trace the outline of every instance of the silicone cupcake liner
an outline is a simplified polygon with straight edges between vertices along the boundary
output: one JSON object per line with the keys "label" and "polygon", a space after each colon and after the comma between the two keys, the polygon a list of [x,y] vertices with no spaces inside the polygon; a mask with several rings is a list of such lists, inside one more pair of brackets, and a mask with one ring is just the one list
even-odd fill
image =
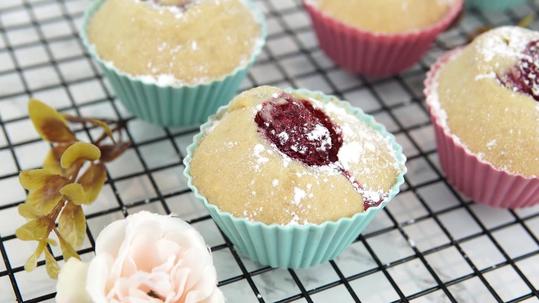
{"label": "silicone cupcake liner", "polygon": [[311,18],[321,48],[335,63],[351,73],[358,73],[366,76],[381,77],[394,75],[410,67],[418,61],[430,47],[435,38],[454,22],[462,10],[463,0],[456,0],[455,4],[447,13],[445,17],[435,24],[423,30],[404,33],[393,34],[373,33],[350,26],[320,11],[312,0],[303,0],[304,4]]}
{"label": "silicone cupcake liner", "polygon": [[437,107],[438,101],[436,95],[432,92],[436,88],[437,74],[441,66],[447,62],[462,50],[458,49],[449,52],[442,56],[433,66],[429,72],[425,81],[425,95],[431,119],[434,126],[439,159],[448,181],[457,189],[477,202],[498,208],[518,208],[531,206],[539,203],[539,178],[526,177],[514,174],[498,169],[474,155],[456,138],[442,122]]}
{"label": "silicone cupcake liner", "polygon": [[466,6],[470,8],[471,7],[486,11],[497,10],[502,10],[518,5],[525,3],[528,0],[466,0]]}
{"label": "silicone cupcake liner", "polygon": [[242,0],[250,8],[260,26],[261,34],[248,61],[237,68],[229,74],[211,82],[194,85],[161,85],[149,82],[121,71],[108,62],[101,59],[87,37],[87,29],[90,19],[105,0],[97,0],[92,3],[85,13],[83,23],[80,32],[85,47],[97,62],[116,94],[130,112],[146,121],[163,126],[182,126],[193,125],[202,123],[221,106],[229,102],[236,93],[248,70],[260,53],[265,42],[267,32],[265,20],[263,15],[250,0]]}
{"label": "silicone cupcake liner", "polygon": [[[210,214],[219,227],[232,242],[240,253],[261,264],[274,267],[293,268],[303,268],[322,263],[335,258],[347,248],[376,216],[397,194],[404,181],[404,175],[406,171],[405,163],[406,159],[402,151],[401,146],[397,144],[395,138],[381,125],[375,122],[374,118],[351,106],[346,102],[339,101],[348,111],[381,133],[390,143],[396,158],[402,169],[389,193],[388,197],[378,206],[369,208],[365,211],[346,218],[342,218],[336,221],[328,221],[321,224],[310,224],[300,225],[296,224],[282,225],[273,224],[269,225],[259,222],[250,221],[244,218],[240,218],[219,209],[216,205],[212,204],[201,194],[193,183],[190,171],[190,165],[193,153],[206,132],[211,126],[214,121],[219,119],[226,110],[224,106],[204,124],[200,127],[200,133],[194,137],[194,142],[187,148],[187,155],[184,160],[185,169],[184,174],[187,178],[189,187],[208,210]],[[293,90],[303,95],[315,98],[323,102],[338,101],[335,97],[326,96],[319,92],[313,92],[305,90]]]}

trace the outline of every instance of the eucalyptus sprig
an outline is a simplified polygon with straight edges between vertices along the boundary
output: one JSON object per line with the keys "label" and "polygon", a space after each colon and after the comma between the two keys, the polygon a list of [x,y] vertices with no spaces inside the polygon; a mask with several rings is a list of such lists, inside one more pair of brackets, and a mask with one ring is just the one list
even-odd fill
{"label": "eucalyptus sprig", "polygon": [[[112,161],[122,154],[131,144],[122,140],[121,131],[125,126],[125,122],[81,117],[61,114],[41,101],[33,99],[29,101],[28,107],[30,119],[41,138],[52,145],[45,158],[42,169],[23,171],[19,174],[19,182],[29,192],[26,201],[18,206],[18,213],[28,221],[16,230],[16,237],[24,241],[37,241],[37,247],[24,266],[26,271],[33,271],[41,255],[45,253],[46,271],[51,278],[57,278],[59,267],[47,245],[57,246],[57,242],[51,238],[51,233],[55,233],[65,260],[72,257],[80,259],[76,250],[81,247],[85,237],[86,221],[82,206],[94,202],[98,196],[106,180],[105,163]],[[95,144],[79,141],[69,127],[68,123],[88,124],[102,129],[102,135],[96,140]],[[119,133],[117,140],[114,133]]]}

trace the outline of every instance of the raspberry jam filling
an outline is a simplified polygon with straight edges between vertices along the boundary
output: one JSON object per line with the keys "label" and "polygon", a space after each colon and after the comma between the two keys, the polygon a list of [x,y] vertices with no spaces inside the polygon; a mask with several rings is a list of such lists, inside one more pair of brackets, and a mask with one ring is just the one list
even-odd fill
{"label": "raspberry jam filling", "polygon": [[537,101],[539,101],[539,40],[529,42],[525,49],[522,57],[515,66],[510,69],[507,73],[498,77],[499,81],[505,86],[517,92],[529,95]]}
{"label": "raspberry jam filling", "polygon": [[332,123],[330,119],[326,114],[319,110],[314,108],[311,103],[305,100],[298,100],[288,94],[283,93],[278,97],[262,103],[262,108],[256,115],[255,120],[260,131],[283,153],[291,158],[298,160],[309,166],[320,166],[329,165],[338,161],[338,152],[343,143],[340,129]]}
{"label": "raspberry jam filling", "polygon": [[333,166],[350,181],[354,187],[364,198],[364,206],[365,210],[369,207],[377,205],[382,201],[369,200],[365,195],[363,188],[350,172],[345,169],[339,161],[338,156],[339,151],[343,144],[343,140],[340,128],[332,122],[330,118],[322,111],[315,108],[308,100],[300,100],[287,93],[281,93],[280,95],[262,103],[262,107],[257,113],[255,117],[259,132],[263,134],[280,152],[309,166]]}

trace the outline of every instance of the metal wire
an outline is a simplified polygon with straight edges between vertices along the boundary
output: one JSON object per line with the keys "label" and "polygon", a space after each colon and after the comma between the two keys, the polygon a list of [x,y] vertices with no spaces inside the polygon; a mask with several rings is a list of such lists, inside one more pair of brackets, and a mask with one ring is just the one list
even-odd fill
{"label": "metal wire", "polygon": [[[423,160],[435,174],[434,178],[419,183],[406,178],[406,185],[402,192],[412,194],[424,209],[426,213],[406,222],[398,222],[399,215],[390,207],[384,210],[391,225],[358,237],[357,241],[363,244],[376,266],[366,271],[346,275],[335,260],[328,263],[339,279],[315,288],[307,288],[296,270],[287,270],[299,292],[276,302],[292,302],[298,300],[313,302],[316,295],[340,286],[356,302],[360,302],[361,294],[351,285],[355,281],[380,272],[385,277],[398,296],[394,302],[408,302],[441,291],[448,301],[456,303],[459,299],[451,290],[452,286],[474,278],[479,279],[497,303],[505,301],[485,276],[503,266],[509,266],[529,289],[523,294],[505,302],[517,302],[539,296],[536,283],[539,277],[525,275],[516,263],[539,255],[538,234],[525,223],[539,216],[539,211],[523,216],[510,209],[511,220],[495,227],[487,227],[472,209],[472,202],[465,200],[447,183],[435,160],[436,151],[432,147],[426,151],[413,133],[431,125],[427,120],[409,125],[400,121],[397,112],[412,104],[428,116],[420,91],[422,78],[429,67],[429,62],[443,51],[455,46],[453,40],[468,41],[474,32],[460,24],[438,39],[429,54],[411,70],[392,78],[375,80],[358,76],[355,83],[343,88],[342,83],[330,75],[339,69],[328,62],[317,47],[309,24],[294,25],[290,21],[306,17],[299,1],[263,0],[258,3],[265,7],[270,26],[269,45],[255,67],[270,66],[276,75],[271,81],[260,82],[252,71],[244,88],[265,84],[298,87],[310,79],[323,82],[327,93],[342,97],[360,89],[368,91],[377,103],[376,109],[367,112],[371,115],[387,116],[394,125],[393,133],[409,142],[416,153],[408,157],[410,161]],[[0,80],[4,76],[18,76],[23,90],[5,93],[4,84],[0,83],[0,110],[4,102],[17,98],[25,98],[50,89],[62,89],[70,103],[58,110],[79,113],[86,107],[108,103],[113,110],[112,115],[119,119],[124,118],[121,107],[95,65],[89,65],[91,75],[67,80],[60,68],[61,64],[87,61],[91,59],[86,52],[56,59],[52,44],[65,41],[76,42],[79,48],[84,49],[77,35],[77,25],[82,15],[81,11],[71,11],[68,6],[80,0],[37,0],[17,0],[10,4],[0,4],[0,54],[8,57],[14,66],[0,71]],[[160,205],[165,213],[171,213],[168,199],[191,194],[186,188],[164,193],[159,186],[154,174],[169,169],[182,169],[182,145],[178,143],[178,138],[195,135],[197,128],[179,129],[163,128],[163,135],[137,142],[129,126],[124,134],[134,142],[131,150],[140,162],[143,170],[114,178],[108,171],[108,183],[116,201],[111,201],[109,208],[92,213],[86,217],[91,220],[120,212],[125,217],[130,210],[145,205]],[[250,270],[223,233],[224,243],[210,247],[213,252],[229,250],[241,273],[218,282],[221,288],[243,280],[248,284],[257,302],[268,302],[254,280],[259,276],[273,273],[274,269],[267,267]],[[413,261],[421,262],[436,285],[407,295],[390,272],[398,266]],[[449,248],[454,248],[473,272],[448,281],[443,280],[429,261],[429,256]],[[0,234],[0,251],[5,267],[0,276],[8,278],[17,302],[42,302],[54,298],[54,291],[32,298],[23,297],[17,274],[25,269],[21,266],[12,266],[5,244],[15,238],[14,234]],[[371,240],[395,231],[410,243],[411,255],[385,264],[373,248]],[[535,250],[513,258],[492,234],[512,226],[520,226],[537,246]],[[505,260],[482,270],[467,256],[462,244],[481,237],[488,238]],[[406,228],[427,221],[434,221],[448,241],[444,244],[423,251],[415,245]],[[6,144],[0,147],[0,152],[8,151],[18,172],[23,169],[15,149],[38,142],[38,138],[14,142],[9,126],[29,119],[26,115],[6,119],[0,111],[0,136],[5,138]],[[501,24],[518,22],[523,13],[539,12],[538,3],[530,2],[523,9],[490,15],[475,11],[468,12],[465,18],[483,26],[501,25],[491,20],[501,20]],[[459,209],[469,215],[479,228],[478,232],[456,239],[440,219],[444,215]],[[147,199],[126,203],[118,186],[118,182],[146,176],[156,196]],[[146,147],[168,141],[178,156],[177,161],[155,167],[149,165],[141,150]],[[433,209],[420,193],[424,189],[435,184],[444,184],[458,203],[441,210]],[[81,104],[69,87],[96,79],[105,96]],[[50,66],[59,82],[34,90],[23,73]],[[16,55],[18,51],[42,45],[45,51],[45,61],[26,66]],[[388,84],[400,85],[402,102],[393,104],[380,90]],[[37,35],[35,41],[14,43],[10,37],[10,32],[29,29]],[[65,23],[67,34],[49,38],[43,28],[61,21]],[[56,3],[60,13],[44,20],[34,11],[52,3]],[[18,12],[26,13],[29,21],[6,26],[2,17]],[[300,60],[308,67],[306,72],[292,73],[286,67],[291,60]],[[88,227],[89,246],[79,251],[81,255],[91,255],[94,248],[94,235]],[[24,201],[2,202],[0,197],[0,213],[16,207]],[[188,220],[192,224],[211,220],[208,214]],[[92,138],[92,129],[83,126],[77,133]],[[0,182],[16,177],[17,172],[0,175]],[[286,41],[292,51],[280,52],[281,41]],[[37,266],[43,266],[44,262],[40,261]]]}

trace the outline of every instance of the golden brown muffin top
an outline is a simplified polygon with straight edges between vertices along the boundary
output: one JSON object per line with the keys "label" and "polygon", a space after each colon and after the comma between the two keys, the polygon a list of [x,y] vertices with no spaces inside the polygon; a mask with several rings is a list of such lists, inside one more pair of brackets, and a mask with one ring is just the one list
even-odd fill
{"label": "golden brown muffin top", "polygon": [[165,85],[177,83],[182,84],[198,84],[218,79],[230,73],[236,68],[248,62],[259,39],[261,29],[248,7],[241,0],[203,0],[185,1],[186,4],[172,5],[166,4],[178,4],[180,0],[143,1],[139,0],[106,0],[91,19],[87,30],[90,42],[95,46],[97,53],[103,61],[108,61],[121,71],[137,76],[144,76],[146,80],[155,80]]}
{"label": "golden brown muffin top", "polygon": [[[372,201],[381,199],[389,192],[402,168],[398,166],[394,153],[386,139],[379,132],[349,113],[339,104],[333,102],[325,103],[295,93],[287,94],[275,87],[263,86],[243,92],[233,100],[227,110],[212,126],[201,140],[193,154],[191,172],[193,183],[209,202],[236,216],[270,224],[290,224],[320,223],[351,216],[364,210],[364,206]],[[292,105],[301,109],[311,104],[314,112],[322,112],[336,126],[334,134],[324,119],[317,120],[316,124],[303,123],[302,112],[294,112]],[[286,125],[279,125],[276,117],[280,115],[276,109],[280,106],[290,106],[282,113],[297,121]],[[303,138],[305,144],[298,144],[298,132],[305,132]],[[337,141],[336,132],[341,136],[340,148],[335,148]],[[322,165],[312,165],[315,161]],[[348,177],[343,171],[349,172]]]}
{"label": "golden brown muffin top", "polygon": [[391,33],[389,34],[408,32],[423,29],[435,24],[445,16],[449,10],[456,2],[455,0],[310,0],[317,5],[320,10],[348,25],[364,30],[376,33]]}

